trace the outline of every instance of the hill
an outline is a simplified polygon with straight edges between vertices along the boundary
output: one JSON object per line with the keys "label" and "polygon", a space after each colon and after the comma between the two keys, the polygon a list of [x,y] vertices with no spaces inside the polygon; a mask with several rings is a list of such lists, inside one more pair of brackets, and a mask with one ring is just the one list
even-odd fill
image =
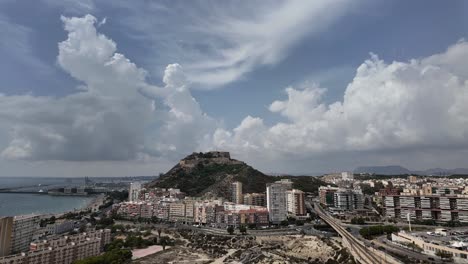
{"label": "hill", "polygon": [[229,198],[230,194],[230,184],[235,181],[239,181],[243,183],[243,193],[259,192],[260,193],[265,192],[267,184],[278,180],[287,178],[293,180],[293,187],[308,192],[312,192],[316,193],[319,186],[327,184],[322,181],[314,177],[306,176],[272,176],[266,175],[243,162],[231,158],[229,152],[208,152],[206,153],[194,153],[186,157],[182,160],[166,173],[153,181],[147,184],[148,187],[177,188],[191,196],[220,197]]}

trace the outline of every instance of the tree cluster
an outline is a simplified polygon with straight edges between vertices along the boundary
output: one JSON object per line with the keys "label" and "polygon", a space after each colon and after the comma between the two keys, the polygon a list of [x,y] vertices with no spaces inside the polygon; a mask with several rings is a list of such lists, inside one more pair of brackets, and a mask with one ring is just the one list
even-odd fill
{"label": "tree cluster", "polygon": [[128,249],[114,249],[112,250],[107,252],[102,255],[98,256],[89,257],[85,259],[73,262],[73,264],[121,264],[130,263],[132,256],[132,252]]}
{"label": "tree cluster", "polygon": [[400,231],[399,230],[399,228],[393,225],[379,225],[375,226],[371,226],[363,228],[359,231],[361,236],[367,239],[372,239],[373,237],[385,234],[389,234]]}
{"label": "tree cluster", "polygon": [[351,220],[351,224],[362,225],[366,224],[365,223],[365,219],[361,217],[353,217]]}

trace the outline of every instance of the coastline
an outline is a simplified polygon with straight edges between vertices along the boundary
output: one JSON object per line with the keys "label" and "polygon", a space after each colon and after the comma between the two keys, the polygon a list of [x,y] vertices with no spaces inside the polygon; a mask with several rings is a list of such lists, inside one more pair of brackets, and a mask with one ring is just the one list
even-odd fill
{"label": "coastline", "polygon": [[78,209],[71,210],[69,211],[56,214],[51,214],[54,215],[56,217],[61,217],[68,213],[78,213],[90,211],[92,212],[97,211],[99,210],[99,206],[102,205],[105,199],[105,194],[100,194],[96,195],[91,195],[92,199],[84,206]]}
{"label": "coastline", "polygon": [[104,202],[106,195],[104,194],[97,194],[99,195],[95,195],[93,199],[84,207],[79,211],[86,211],[88,210],[95,211],[99,210],[99,206],[101,206]]}

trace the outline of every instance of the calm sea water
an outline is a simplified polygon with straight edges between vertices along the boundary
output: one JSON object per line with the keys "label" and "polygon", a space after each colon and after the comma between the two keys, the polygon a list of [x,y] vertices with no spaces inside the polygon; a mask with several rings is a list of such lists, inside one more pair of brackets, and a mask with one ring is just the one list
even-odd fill
{"label": "calm sea water", "polygon": [[[82,208],[86,206],[94,198],[92,197],[53,196],[36,194],[18,194],[0,193],[0,216],[9,216],[35,213],[39,214],[46,213],[60,213]],[[18,191],[37,191],[41,189],[45,189],[57,187],[74,186],[82,185],[84,182],[84,178],[22,178],[18,177],[12,178],[0,178],[0,189],[7,188],[19,188]]]}

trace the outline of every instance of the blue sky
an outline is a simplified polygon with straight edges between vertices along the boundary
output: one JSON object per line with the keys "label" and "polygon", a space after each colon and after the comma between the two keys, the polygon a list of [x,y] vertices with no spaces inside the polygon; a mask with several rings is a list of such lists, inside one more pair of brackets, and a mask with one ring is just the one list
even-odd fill
{"label": "blue sky", "polygon": [[[445,69],[461,80],[465,75],[450,66],[448,48],[455,45],[462,51],[468,34],[468,3],[464,1],[318,1],[314,4],[295,1],[188,1],[63,1],[56,0],[26,1],[2,0],[0,4],[0,31],[2,35],[0,46],[0,92],[7,103],[16,100],[49,100],[56,109],[33,109],[21,116],[1,115],[0,135],[6,136],[0,144],[6,175],[61,174],[72,166],[76,171],[93,175],[119,174],[123,171],[112,167],[126,167],[129,174],[149,174],[165,170],[176,160],[193,151],[213,149],[225,149],[266,171],[301,173],[352,169],[356,166],[374,164],[400,164],[417,169],[425,167],[464,166],[457,158],[437,159],[448,147],[466,139],[466,134],[452,135],[454,139],[445,146],[435,137],[394,119],[396,127],[388,127],[405,134],[404,139],[397,131],[387,138],[379,136],[377,141],[368,139],[370,131],[385,128],[371,122],[383,117],[373,116],[363,120],[330,121],[326,116],[334,114],[318,109],[322,104],[326,111],[335,102],[346,104],[345,93],[357,75],[357,69],[374,54],[390,69],[394,61],[411,65],[411,60],[420,61],[419,72],[424,72],[432,55],[445,53],[446,58],[430,64]],[[82,69],[104,62],[94,61],[85,53],[94,54],[100,35],[116,44],[116,51],[145,73],[141,84],[121,89],[143,89],[149,102],[156,106],[149,118],[141,123],[141,131],[120,135],[126,138],[135,137],[132,144],[123,146],[135,150],[122,156],[109,154],[115,150],[108,146],[96,147],[94,143],[65,134],[63,124],[58,128],[50,113],[66,113],[80,110],[62,102],[72,95],[101,96],[87,93],[104,90],[94,86],[120,85],[99,77],[99,67],[93,73]],[[59,60],[67,51],[59,49],[58,45],[71,39],[70,35],[81,31],[82,22],[68,22],[60,17],[84,19],[97,32],[94,36],[82,35],[80,47],[64,61]],[[368,130],[348,132],[336,137],[347,139],[330,153],[328,143],[338,139],[321,138],[319,128],[324,122],[329,129],[353,130],[348,124],[361,122]],[[171,83],[162,79],[173,71],[183,73],[183,91],[176,95],[156,89],[171,89]],[[404,83],[396,88],[385,88],[389,95],[412,89],[417,86],[404,72],[403,77],[391,75],[386,81]],[[425,117],[418,114],[423,107],[408,109],[402,107],[414,102],[400,98],[396,105],[404,109],[397,118],[413,116],[424,124]],[[454,90],[446,89],[447,106],[459,103],[467,89],[463,85]],[[287,86],[301,93],[298,98],[311,98],[303,102],[289,98],[289,105],[273,109],[273,102],[288,100]],[[54,149],[42,150],[39,146],[55,144],[39,141],[28,132],[35,130],[39,139],[53,135],[61,140]],[[34,130],[28,120],[41,111],[50,117],[34,123]],[[64,153],[64,142],[83,149],[82,153]],[[449,123],[465,132],[466,122],[453,115],[454,121]],[[362,155],[362,160],[344,160],[339,156],[348,153]],[[58,120],[81,120],[80,112],[67,116],[57,116]],[[275,142],[287,141],[276,137],[280,134],[293,142],[286,147]],[[118,119],[132,112],[120,105]],[[129,95],[120,92],[105,95],[118,99]],[[451,112],[441,107],[436,114]],[[116,74],[125,77],[126,72],[116,70]],[[185,130],[187,134],[173,131],[169,129]],[[314,93],[324,87],[327,92]],[[263,138],[254,138],[253,134],[261,134]],[[403,159],[403,155],[411,155],[412,159]],[[417,91],[419,96],[430,90]],[[389,83],[380,79],[377,85]],[[322,111],[320,116],[314,117],[318,110]],[[301,116],[313,116],[306,121]],[[183,121],[178,113],[185,113]],[[86,153],[92,158],[80,157]],[[88,14],[95,18],[86,20]],[[171,64],[179,66],[167,68]]]}

